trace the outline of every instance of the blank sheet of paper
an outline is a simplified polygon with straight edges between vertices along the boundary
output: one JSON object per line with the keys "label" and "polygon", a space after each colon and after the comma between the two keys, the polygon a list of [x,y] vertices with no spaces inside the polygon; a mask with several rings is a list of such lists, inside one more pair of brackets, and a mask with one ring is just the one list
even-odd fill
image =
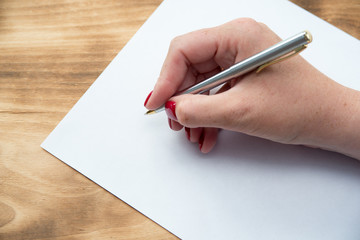
{"label": "blank sheet of paper", "polygon": [[55,156],[179,237],[185,239],[275,239],[279,240],[292,239],[328,239],[354,240],[360,237],[360,162],[339,154],[297,146],[290,146],[226,131],[220,133],[218,144],[211,153],[204,155],[199,152],[197,146],[188,142],[184,132],[174,132],[169,130],[165,113],[145,117],[143,103],[157,79],[171,39],[178,35],[201,28],[215,26],[239,17],[250,17],[265,23],[281,37],[286,38],[307,29],[313,34],[314,40],[302,54],[307,60],[333,79],[349,87],[360,89],[360,42],[354,38],[287,1],[201,0],[165,0],[105,70],[44,142],[41,146]]}

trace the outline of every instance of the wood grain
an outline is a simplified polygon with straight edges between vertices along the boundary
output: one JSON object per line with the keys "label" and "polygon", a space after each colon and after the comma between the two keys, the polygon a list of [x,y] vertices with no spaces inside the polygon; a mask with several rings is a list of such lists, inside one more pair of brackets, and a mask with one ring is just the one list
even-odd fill
{"label": "wood grain", "polygon": [[294,3],[335,26],[339,28],[358,39],[360,39],[360,0],[342,0],[344,1],[334,0],[290,0]]}
{"label": "wood grain", "polygon": [[[40,144],[127,42],[162,1],[159,0],[0,0],[0,239],[149,239],[175,239],[177,238],[86,178],[40,148]],[[360,39],[360,8],[358,0],[334,1],[294,0],[294,2],[356,37]]]}

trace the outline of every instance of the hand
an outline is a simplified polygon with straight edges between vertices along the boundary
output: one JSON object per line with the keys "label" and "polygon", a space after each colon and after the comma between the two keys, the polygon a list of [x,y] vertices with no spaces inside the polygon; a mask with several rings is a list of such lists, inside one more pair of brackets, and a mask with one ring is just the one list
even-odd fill
{"label": "hand", "polygon": [[172,41],[158,80],[151,95],[144,104],[149,109],[154,109],[166,103],[170,127],[174,130],[180,130],[184,126],[190,141],[198,143],[202,152],[207,153],[214,147],[219,129],[232,130],[282,143],[308,145],[340,152],[360,159],[360,92],[345,87],[328,78],[298,55],[264,69],[261,73],[250,73],[233,80],[214,95],[182,95],[171,98],[176,92],[205,79],[234,64],[267,48],[282,40],[265,25],[250,19],[238,19],[215,28],[199,30],[176,38]]}

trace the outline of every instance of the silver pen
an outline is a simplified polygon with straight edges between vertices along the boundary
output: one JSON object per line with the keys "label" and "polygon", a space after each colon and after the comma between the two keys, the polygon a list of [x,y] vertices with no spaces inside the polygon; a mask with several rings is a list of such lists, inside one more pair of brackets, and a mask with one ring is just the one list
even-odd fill
{"label": "silver pen", "polygon": [[[304,31],[298,34],[297,34],[270,47],[240,62],[235,64],[229,68],[224,70],[217,74],[207,79],[173,95],[176,96],[186,94],[200,94],[208,91],[225,83],[230,80],[245,74],[256,69],[257,69],[257,73],[266,67],[286,59],[298,53],[306,48],[308,44],[312,41],[312,36],[309,31]],[[144,114],[147,115],[157,113],[166,109],[164,105],[154,110],[149,110]]]}

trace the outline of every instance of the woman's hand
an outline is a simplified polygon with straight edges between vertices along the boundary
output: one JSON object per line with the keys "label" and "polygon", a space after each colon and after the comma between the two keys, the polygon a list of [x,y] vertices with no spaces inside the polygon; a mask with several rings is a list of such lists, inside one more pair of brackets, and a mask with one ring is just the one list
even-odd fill
{"label": "woman's hand", "polygon": [[340,152],[360,159],[360,92],[342,86],[321,73],[300,56],[295,56],[289,59],[266,68],[262,72],[257,74],[253,72],[235,79],[225,85],[216,95],[182,95],[171,98],[176,92],[201,81],[240,61],[257,53],[279,42],[281,39],[266,26],[251,19],[239,19],[214,28],[200,30],[175,38],[172,42],[160,75],[154,89],[145,102],[145,106],[149,109],[155,109],[166,103],[166,111],[169,117],[169,125],[174,130],[180,130],[184,125],[189,141],[198,143],[202,152],[207,153],[214,147],[219,129],[226,129],[264,138],[287,144],[300,144],[313,146]]}

